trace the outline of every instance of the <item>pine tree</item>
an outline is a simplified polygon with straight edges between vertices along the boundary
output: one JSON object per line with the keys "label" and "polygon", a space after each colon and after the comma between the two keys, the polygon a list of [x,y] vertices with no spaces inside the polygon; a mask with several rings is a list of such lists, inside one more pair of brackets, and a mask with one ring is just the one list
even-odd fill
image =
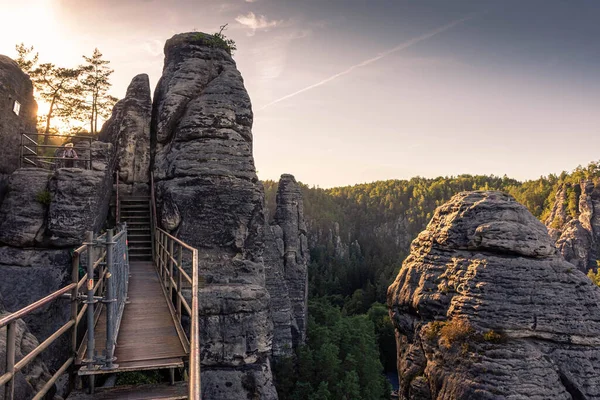
{"label": "pine tree", "polygon": [[50,63],[44,63],[31,72],[31,77],[37,92],[40,97],[49,104],[49,109],[47,114],[43,117],[45,124],[44,135],[44,145],[48,145],[51,128],[51,122],[54,117],[69,117],[73,112],[81,103],[81,88],[78,82],[78,78],[81,72],[78,68],[73,69],[69,68],[58,67],[54,64]]}
{"label": "pine tree", "polygon": [[108,67],[110,61],[102,59],[103,55],[96,47],[91,57],[83,56],[86,64],[80,67],[84,78],[81,81],[83,92],[88,102],[87,106],[82,111],[88,115],[90,126],[90,134],[97,134],[98,130],[98,118],[106,119],[109,115],[117,99],[108,95],[108,91],[112,85],[110,82],[110,75],[115,71]]}
{"label": "pine tree", "polygon": [[30,75],[34,68],[37,64],[39,55],[37,52],[33,55],[34,46],[26,47],[24,43],[22,43],[15,46],[17,54],[15,60],[21,69],[26,73]]}

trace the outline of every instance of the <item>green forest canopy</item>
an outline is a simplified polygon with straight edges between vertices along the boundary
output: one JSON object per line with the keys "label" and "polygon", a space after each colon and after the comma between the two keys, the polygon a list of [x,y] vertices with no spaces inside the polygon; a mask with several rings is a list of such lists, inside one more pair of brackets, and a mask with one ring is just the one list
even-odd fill
{"label": "green forest canopy", "polygon": [[[355,355],[342,350],[338,341],[361,340],[368,346],[376,345],[377,352],[365,351],[363,363],[370,363],[376,371],[392,371],[395,367],[395,347],[393,329],[384,305],[387,288],[396,276],[403,260],[408,254],[410,242],[425,228],[436,208],[447,201],[457,192],[475,190],[499,190],[509,193],[544,223],[554,204],[556,191],[564,184],[567,188],[566,208],[571,217],[578,217],[579,183],[583,180],[599,181],[600,175],[600,162],[592,162],[586,167],[579,167],[570,173],[552,174],[523,182],[511,178],[481,175],[465,175],[431,178],[416,177],[408,180],[391,180],[326,189],[300,184],[309,234],[311,261],[309,268],[309,308],[308,343],[297,352],[295,365],[289,360],[284,360],[274,366],[280,399],[322,399],[353,398],[386,398],[388,392],[381,381],[371,377],[376,388],[372,397],[364,397],[362,383],[366,378],[365,371],[353,363]],[[270,216],[275,215],[277,182],[264,181],[266,201]],[[333,365],[331,374],[319,374],[319,366],[309,367],[316,357]],[[347,247],[342,255],[332,239],[337,224],[339,228],[339,238]],[[343,393],[337,382],[345,382],[351,386],[359,381],[358,389]],[[357,328],[348,333],[338,328],[350,324]],[[291,379],[281,379],[292,371]]]}

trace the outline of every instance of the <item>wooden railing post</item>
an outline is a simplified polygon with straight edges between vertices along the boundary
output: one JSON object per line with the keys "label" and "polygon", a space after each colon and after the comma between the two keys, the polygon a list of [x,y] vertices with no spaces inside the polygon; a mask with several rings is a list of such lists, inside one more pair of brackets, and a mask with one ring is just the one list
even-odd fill
{"label": "wooden railing post", "polygon": [[[80,256],[77,251],[73,254],[72,261],[72,282],[74,286],[71,292],[71,314],[70,318],[74,323],[71,334],[71,357],[77,357],[78,337],[77,338],[78,330],[78,300],[79,264]],[[71,390],[75,387],[75,372],[74,368],[71,368],[71,372],[69,376],[69,385]]]}
{"label": "wooden railing post", "polygon": [[181,321],[182,315],[182,304],[181,300],[182,288],[182,274],[181,272],[183,268],[182,265],[182,260],[183,246],[179,245],[178,255],[177,260],[178,271],[177,276],[177,291],[178,295],[176,297],[176,306],[177,316],[180,322]]}
{"label": "wooden railing post", "polygon": [[[86,356],[87,366],[90,371],[94,369],[94,352],[95,348],[94,327],[94,261],[95,263],[93,240],[94,242],[94,235],[92,231],[88,231],[86,235],[86,242],[88,253],[88,262],[87,269],[88,273],[87,292],[87,331],[88,337],[87,352]],[[90,394],[94,394],[94,387],[95,379],[94,375],[89,375],[89,386]]]}
{"label": "wooden railing post", "polygon": [[16,344],[16,325],[17,321],[12,321],[7,327],[6,369],[7,374],[9,371],[12,375],[10,379],[6,384],[5,389],[4,400],[14,400],[14,387],[15,373],[14,368],[15,364]]}
{"label": "wooden railing post", "polygon": [[173,274],[173,260],[175,256],[174,249],[174,241],[170,239],[169,244],[169,265],[168,286],[169,300],[172,301],[173,287],[173,279],[174,281]]}
{"label": "wooden railing post", "polygon": [[198,295],[199,287],[198,264],[198,252],[195,248],[192,253],[192,308],[190,335],[190,376],[189,399],[200,399],[201,397],[200,353],[199,318],[199,304]]}

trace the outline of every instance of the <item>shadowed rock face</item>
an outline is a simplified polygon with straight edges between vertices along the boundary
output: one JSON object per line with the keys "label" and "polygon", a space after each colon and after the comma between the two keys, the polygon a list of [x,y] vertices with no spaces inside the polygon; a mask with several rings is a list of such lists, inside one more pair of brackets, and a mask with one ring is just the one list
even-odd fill
{"label": "shadowed rock face", "polygon": [[266,286],[271,296],[271,313],[274,324],[273,347],[273,355],[277,357],[291,355],[297,346],[304,343],[306,335],[307,303],[307,282],[308,276],[307,267],[309,256],[302,195],[299,187],[293,175],[283,174],[279,183],[277,198],[277,206],[273,223],[265,228],[266,234],[266,247],[264,256],[266,273]]}
{"label": "shadowed rock face", "polygon": [[[36,123],[37,105],[33,96],[33,86],[27,74],[23,72],[13,60],[0,54],[0,174],[9,174],[19,167],[19,148],[22,133],[36,133]],[[19,116],[12,111],[16,100],[21,104]]]}
{"label": "shadowed rock face", "polygon": [[[597,270],[597,261],[600,257],[600,187],[592,181],[583,181],[577,185],[566,184],[561,186],[556,193],[556,199],[551,213],[546,222],[550,234],[556,241],[556,246],[564,258],[576,266],[581,272],[586,272],[591,269]],[[567,211],[567,189],[574,190],[579,196],[577,211],[578,218],[573,218]]]}
{"label": "shadowed rock face", "polygon": [[253,398],[272,399],[277,397],[272,381],[268,356],[271,350],[273,326],[269,313],[269,296],[265,288],[264,264],[262,258],[264,247],[264,194],[256,175],[252,151],[252,113],[250,100],[234,61],[225,50],[208,47],[206,40],[208,36],[200,33],[174,35],[165,45],[165,67],[155,92],[152,115],[151,134],[159,216],[162,226],[176,233],[179,238],[199,249],[201,275],[207,284],[200,291],[200,329],[202,333],[202,376],[203,396],[209,399]]}
{"label": "shadowed rock face", "polygon": [[148,75],[141,74],[134,77],[127,90],[125,98],[119,101],[113,109],[111,118],[104,124],[99,135],[99,140],[112,143],[115,147],[116,159],[116,167],[119,171],[120,181],[125,184],[123,188],[125,193],[132,194],[148,194],[150,155],[150,123],[152,108],[152,101]]}
{"label": "shadowed rock face", "polygon": [[[99,231],[103,226],[107,215],[112,183],[112,176],[109,166],[112,153],[112,144],[93,141],[92,146],[93,163],[91,171],[75,168],[61,168],[53,172],[38,168],[20,168],[11,175],[4,202],[0,206],[0,288],[6,309],[14,312],[59,289],[69,282],[71,270],[71,250],[82,243],[86,230]],[[51,304],[23,318],[31,331],[40,341],[45,339],[69,319],[69,303],[59,301]],[[51,348],[40,356],[52,367],[62,364],[69,345],[69,336],[64,336]]]}
{"label": "shadowed rock face", "polygon": [[426,229],[413,241],[411,251],[394,283],[388,288],[388,305],[397,336],[398,364],[402,399],[457,399],[550,398],[554,399],[595,398],[600,397],[600,361],[596,355],[600,346],[600,289],[557,253],[543,225],[510,196],[499,192],[464,192],[453,197],[449,202],[438,208]]}

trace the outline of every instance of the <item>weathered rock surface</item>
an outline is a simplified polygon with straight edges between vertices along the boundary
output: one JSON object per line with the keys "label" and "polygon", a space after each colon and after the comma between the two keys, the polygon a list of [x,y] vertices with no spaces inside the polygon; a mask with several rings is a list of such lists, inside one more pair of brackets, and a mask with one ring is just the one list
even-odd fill
{"label": "weathered rock surface", "polygon": [[[556,241],[556,246],[566,260],[570,262],[583,272],[598,268],[597,261],[600,257],[600,187],[592,181],[583,180],[580,184],[563,184],[557,191],[552,211],[546,222],[550,234]],[[577,198],[576,218],[572,216],[567,209],[569,197]]]}
{"label": "weathered rock surface", "polygon": [[[51,377],[46,365],[38,358],[28,365],[21,371],[16,374],[15,380],[14,399],[29,399],[40,390]],[[35,349],[39,344],[38,340],[28,331],[26,324],[21,320],[16,321],[16,355],[15,359],[17,363],[25,356]],[[0,359],[6,360],[7,338],[7,327],[0,328]],[[4,361],[0,365],[0,376],[6,372],[6,367]],[[0,319],[7,315],[0,305]],[[4,399],[4,390],[0,390],[0,400]]]}
{"label": "weathered rock surface", "polygon": [[204,336],[202,340],[202,375],[203,397],[209,399],[253,398],[270,399],[278,398],[273,386],[268,356],[271,350],[273,328],[269,315],[269,296],[265,288],[264,264],[262,258],[264,246],[264,195],[256,175],[252,152],[252,113],[250,101],[235,63],[225,50],[208,46],[206,40],[209,36],[199,33],[174,35],[165,45],[165,64],[162,76],[156,88],[152,114],[151,137],[153,148],[153,169],[156,182],[159,217],[163,225],[176,233],[178,237],[200,250],[200,273],[207,284],[200,292],[204,304],[200,314],[200,328]]}
{"label": "weathered rock surface", "polygon": [[23,168],[14,172],[9,181],[6,198],[0,208],[0,243],[7,245],[19,247],[32,247],[42,239],[48,204],[43,201],[50,201],[50,193],[48,189],[48,183],[51,173],[47,170],[39,168]]}
{"label": "weathered rock surface", "polygon": [[264,255],[266,276],[266,286],[271,296],[271,313],[274,325],[273,346],[273,355],[276,357],[293,355],[293,349],[304,342],[306,337],[308,276],[307,267],[309,256],[306,227],[304,216],[302,193],[293,175],[283,174],[279,183],[276,201],[276,209],[273,223],[265,228],[266,236],[265,242],[266,246]]}
{"label": "weathered rock surface", "polygon": [[47,242],[54,247],[75,246],[82,243],[86,231],[92,230],[97,233],[103,226],[106,220],[112,189],[112,174],[107,162],[110,156],[103,160],[102,155],[111,154],[112,145],[93,141],[92,148],[96,146],[104,148],[104,152],[92,152],[93,161],[91,170],[75,168],[64,168],[56,171],[49,183],[49,189],[52,200],[48,209]]}
{"label": "weathered rock surface", "polygon": [[[19,167],[19,148],[22,133],[36,133],[37,111],[37,105],[33,96],[33,86],[29,78],[12,59],[0,54],[0,170],[0,174],[10,174]],[[16,100],[20,105],[20,110],[18,115],[13,111]]]}
{"label": "weathered rock surface", "polygon": [[600,289],[557,253],[543,225],[510,196],[499,192],[462,192],[438,208],[426,229],[413,241],[411,251],[394,283],[388,288],[388,306],[396,330],[401,399],[501,399],[510,398],[567,399],[600,398],[600,359],[596,356],[600,346]]}
{"label": "weathered rock surface", "polygon": [[[304,211],[302,195],[300,188],[292,175],[284,174],[280,179],[277,196],[277,206],[274,218],[274,224],[280,228],[275,230],[276,238],[283,243],[283,275],[288,287],[293,319],[292,331],[294,347],[304,342],[306,335],[308,283],[308,276],[307,265],[309,261],[309,252],[307,240],[307,231],[304,219]],[[278,235],[281,230],[281,236]]]}
{"label": "weathered rock surface", "polygon": [[[91,150],[94,160],[91,171],[75,168],[62,168],[53,172],[38,168],[25,168],[15,171],[11,176],[4,201],[0,206],[0,288],[7,311],[14,312],[69,284],[71,269],[71,250],[82,243],[86,230],[99,231],[105,222],[111,192],[112,176],[109,166],[112,144],[93,141]],[[31,331],[40,341],[45,339],[69,319],[69,303],[63,300],[59,300],[25,317],[25,321]],[[69,338],[65,336],[40,356],[52,368],[64,362],[64,349],[69,347]]]}
{"label": "weathered rock surface", "polygon": [[125,194],[148,194],[150,155],[150,124],[152,109],[151,94],[148,75],[141,74],[134,77],[127,90],[125,98],[119,101],[113,109],[111,118],[104,124],[99,135],[99,140],[112,143],[115,147],[116,167],[119,171],[120,181],[124,183]]}

